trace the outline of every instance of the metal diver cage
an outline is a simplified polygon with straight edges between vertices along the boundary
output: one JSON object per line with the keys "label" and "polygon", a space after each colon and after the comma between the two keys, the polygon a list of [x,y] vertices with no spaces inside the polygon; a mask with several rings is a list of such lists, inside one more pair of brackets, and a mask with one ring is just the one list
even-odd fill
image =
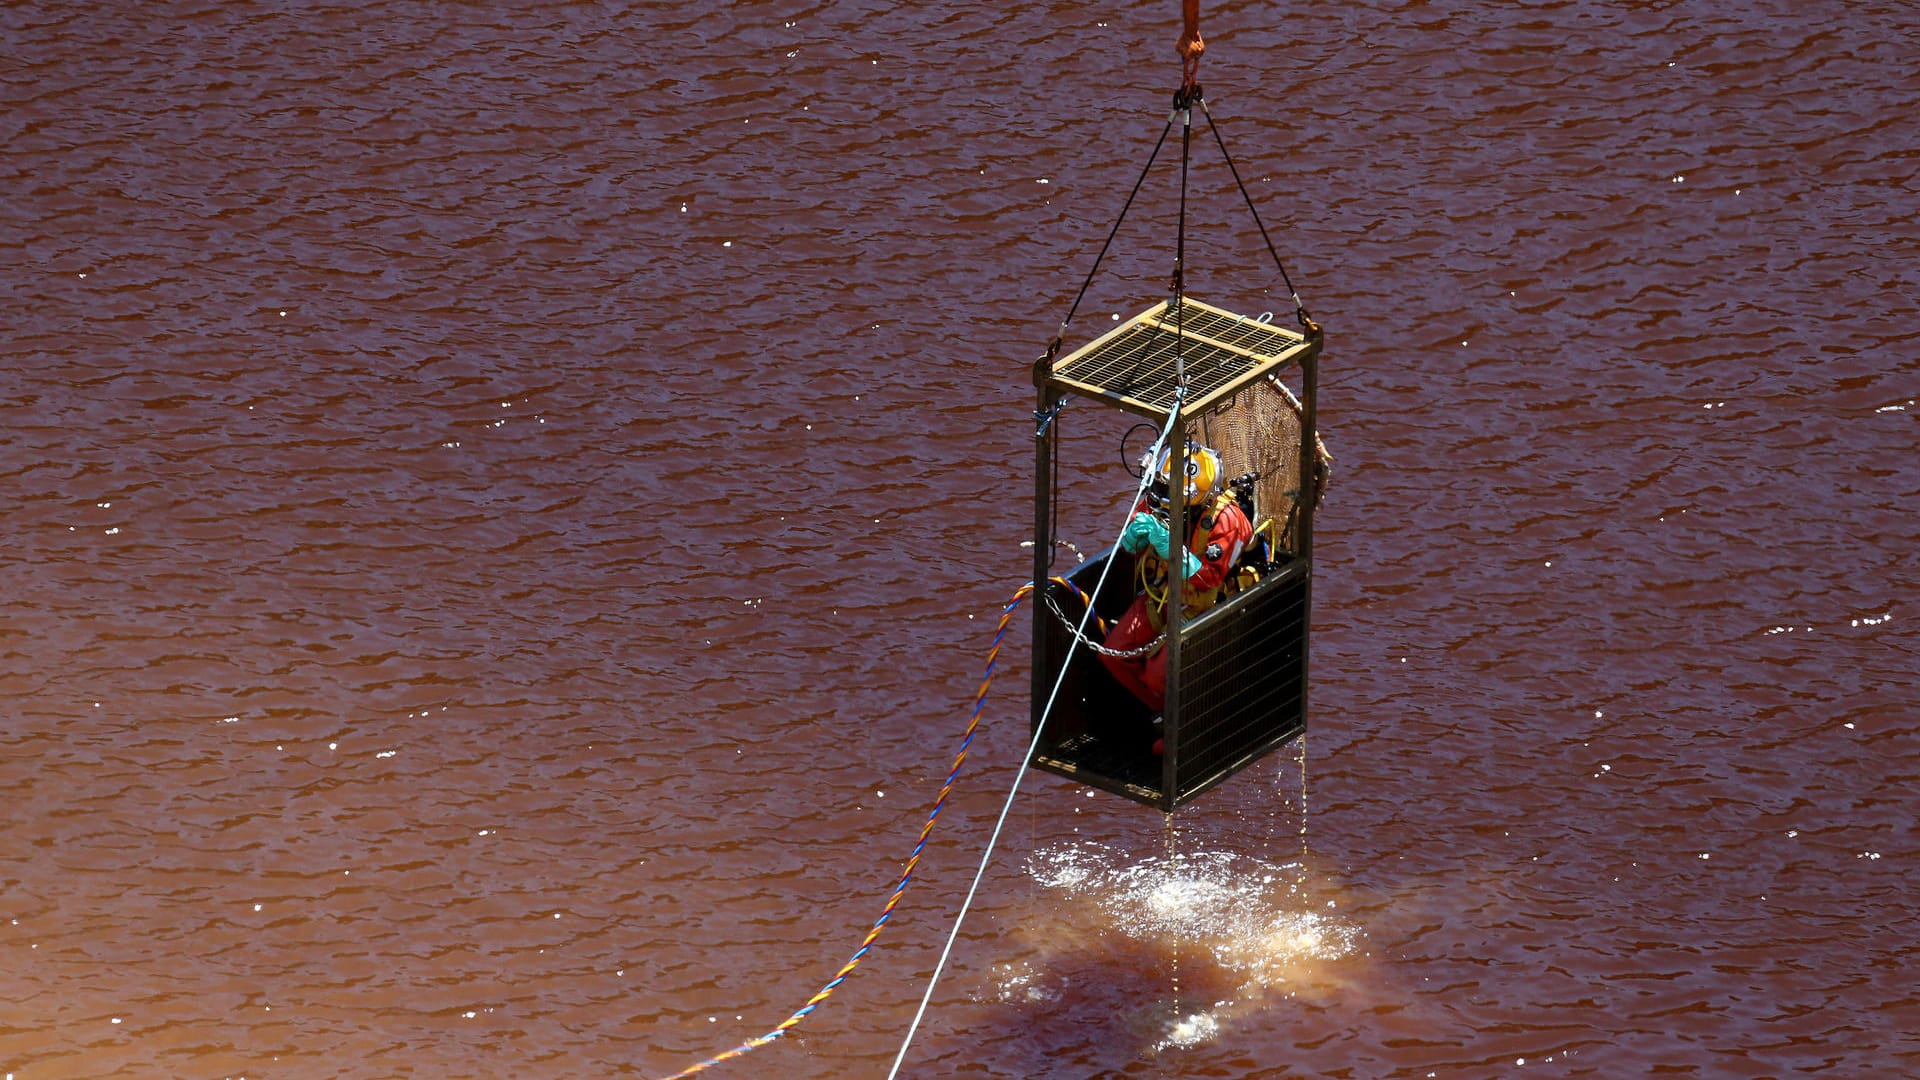
{"label": "metal diver cage", "polygon": [[[1316,434],[1315,411],[1322,332],[1308,320],[1304,334],[1181,296],[1159,303],[1070,354],[1034,365],[1039,416],[1055,418],[1038,433],[1035,502],[1035,574],[1033,691],[1030,735],[1037,735],[1034,766],[1169,812],[1305,732],[1313,511],[1325,483],[1327,458]],[[1088,640],[1070,648],[1088,596],[1099,618],[1111,624],[1127,610],[1135,595],[1134,557],[1116,546],[1086,560],[1065,577],[1070,586],[1049,579],[1054,547],[1052,466],[1058,447],[1058,406],[1069,394],[1149,419],[1158,431],[1172,421],[1168,445],[1182,449],[1190,438],[1219,452],[1228,479],[1249,475],[1256,539],[1243,563],[1250,580],[1197,616],[1185,619],[1177,580],[1167,601],[1165,706],[1160,718],[1109,674],[1096,651],[1101,633],[1089,622]],[[1171,535],[1185,536],[1187,507],[1171,502]],[[1297,395],[1282,376],[1298,381]]]}

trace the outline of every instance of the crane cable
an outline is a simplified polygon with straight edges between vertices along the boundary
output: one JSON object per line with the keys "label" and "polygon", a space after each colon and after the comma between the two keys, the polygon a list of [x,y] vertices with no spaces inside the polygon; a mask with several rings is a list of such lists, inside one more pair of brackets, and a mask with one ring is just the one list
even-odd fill
{"label": "crane cable", "polygon": [[1219,127],[1206,104],[1204,97],[1197,84],[1193,88],[1194,98],[1208,121],[1208,125],[1249,211],[1269,251],[1295,305],[1297,319],[1304,330],[1311,334],[1318,332],[1318,326],[1310,317],[1259,214],[1250,194],[1219,131]]}

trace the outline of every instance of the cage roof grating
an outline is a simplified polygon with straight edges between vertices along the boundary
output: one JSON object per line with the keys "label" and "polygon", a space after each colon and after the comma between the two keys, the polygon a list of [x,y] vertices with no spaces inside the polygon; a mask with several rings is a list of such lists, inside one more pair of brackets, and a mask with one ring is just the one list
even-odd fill
{"label": "cage roof grating", "polygon": [[1304,335],[1184,297],[1178,310],[1165,300],[1051,365],[1051,380],[1059,389],[1106,398],[1134,411],[1165,415],[1174,405],[1181,364],[1189,380],[1184,409],[1192,412],[1293,360],[1307,347]]}

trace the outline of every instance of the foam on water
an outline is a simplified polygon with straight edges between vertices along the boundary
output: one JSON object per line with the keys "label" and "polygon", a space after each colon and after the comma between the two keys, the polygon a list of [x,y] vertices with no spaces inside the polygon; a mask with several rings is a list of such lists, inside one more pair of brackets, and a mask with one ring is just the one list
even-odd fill
{"label": "foam on water", "polygon": [[[1364,932],[1337,914],[1336,902],[1311,896],[1306,869],[1300,863],[1277,863],[1237,852],[1214,850],[1133,858],[1100,843],[1080,842],[1039,850],[1028,860],[1028,871],[1036,882],[1100,913],[1100,926],[1152,949],[1170,949],[1182,965],[1205,963],[1236,989],[1201,1010],[1175,1000],[1158,1023],[1165,1026],[1154,1050],[1183,1049],[1214,1042],[1233,1016],[1258,1010],[1323,975],[1326,965],[1354,953]],[[1030,970],[1001,985],[1001,1000],[1033,999]]]}
{"label": "foam on water", "polygon": [[1266,987],[1285,982],[1289,965],[1336,960],[1353,952],[1361,929],[1335,915],[1330,900],[1318,906],[1306,895],[1304,867],[1297,863],[1280,864],[1230,851],[1205,851],[1127,860],[1105,845],[1085,842],[1035,852],[1028,870],[1040,885],[1088,900],[1106,916],[1113,929],[1141,941],[1195,948],[1251,986]]}

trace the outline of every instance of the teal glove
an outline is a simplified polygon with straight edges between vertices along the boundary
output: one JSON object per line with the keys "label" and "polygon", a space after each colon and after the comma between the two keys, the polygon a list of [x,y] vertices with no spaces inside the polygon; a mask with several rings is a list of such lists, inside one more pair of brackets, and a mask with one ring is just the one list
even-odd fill
{"label": "teal glove", "polygon": [[1170,546],[1170,536],[1167,524],[1156,516],[1144,512],[1136,514],[1132,525],[1138,525],[1145,540],[1163,560],[1167,559]]}
{"label": "teal glove", "polygon": [[1144,533],[1153,550],[1164,560],[1168,558],[1170,549],[1170,533],[1167,524],[1157,517],[1142,514],[1137,516],[1136,520],[1145,519]]}
{"label": "teal glove", "polygon": [[[1149,544],[1163,560],[1170,560],[1171,539],[1168,527],[1165,522],[1145,511],[1136,514],[1123,531],[1121,546],[1131,554],[1136,554]],[[1199,572],[1203,565],[1201,560],[1190,551],[1183,548],[1183,578],[1189,578]]]}
{"label": "teal glove", "polygon": [[1158,544],[1159,550],[1164,550],[1166,545],[1166,528],[1147,512],[1135,513],[1126,526],[1120,538],[1120,546],[1130,554],[1137,554],[1152,542],[1154,528],[1158,528],[1160,537]]}
{"label": "teal glove", "polygon": [[1202,560],[1191,551],[1183,548],[1182,553],[1184,557],[1184,578],[1191,578],[1200,572],[1203,566]]}

